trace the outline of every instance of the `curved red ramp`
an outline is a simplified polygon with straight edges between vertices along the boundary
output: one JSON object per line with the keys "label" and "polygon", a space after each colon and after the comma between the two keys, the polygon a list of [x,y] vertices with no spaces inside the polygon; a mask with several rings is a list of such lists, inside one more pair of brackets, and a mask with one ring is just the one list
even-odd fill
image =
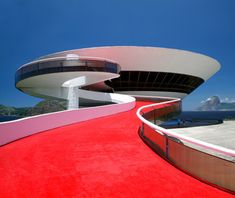
{"label": "curved red ramp", "polygon": [[233,197],[233,195],[203,183],[191,177],[177,169],[156,154],[142,142],[138,135],[138,128],[140,123],[135,115],[137,107],[147,103],[142,102],[138,102],[136,108],[131,111],[79,123],[52,130],[42,133],[11,143],[0,148],[0,191],[1,197],[99,197],[208,197]]}

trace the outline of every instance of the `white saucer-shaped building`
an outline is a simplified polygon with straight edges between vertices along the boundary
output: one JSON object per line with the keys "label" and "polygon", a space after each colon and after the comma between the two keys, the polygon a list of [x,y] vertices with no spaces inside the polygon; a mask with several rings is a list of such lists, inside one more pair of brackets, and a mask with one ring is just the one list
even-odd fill
{"label": "white saucer-shaped building", "polygon": [[43,98],[54,98],[68,100],[68,109],[73,109],[78,107],[79,103],[106,102],[122,102],[121,94],[129,95],[142,98],[153,98],[159,96],[182,98],[189,94],[219,70],[220,66],[219,62],[212,58],[205,55],[182,50],[174,49],[151,47],[123,46],[112,46],[108,47],[99,47],[78,49],[60,52],[48,55],[26,64],[22,66],[17,70],[15,83],[17,88],[30,95]]}

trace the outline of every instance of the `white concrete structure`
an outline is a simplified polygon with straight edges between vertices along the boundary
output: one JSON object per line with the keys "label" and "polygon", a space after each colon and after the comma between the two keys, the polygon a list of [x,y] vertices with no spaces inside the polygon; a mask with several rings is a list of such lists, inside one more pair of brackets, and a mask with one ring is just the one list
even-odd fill
{"label": "white concrete structure", "polygon": [[[68,108],[73,109],[78,107],[78,95],[82,100],[95,101],[105,101],[114,102],[113,98],[111,97],[110,93],[121,93],[138,97],[152,97],[161,96],[183,98],[219,70],[220,64],[214,59],[204,55],[187,51],[173,49],[150,47],[122,46],[113,46],[109,47],[102,47],[88,48],[66,51],[53,54],[42,57],[19,68],[16,74],[16,87],[22,91],[34,96],[45,98],[49,97],[68,100]],[[96,91],[109,92],[107,93],[97,93]],[[123,102],[115,100],[115,102]]]}

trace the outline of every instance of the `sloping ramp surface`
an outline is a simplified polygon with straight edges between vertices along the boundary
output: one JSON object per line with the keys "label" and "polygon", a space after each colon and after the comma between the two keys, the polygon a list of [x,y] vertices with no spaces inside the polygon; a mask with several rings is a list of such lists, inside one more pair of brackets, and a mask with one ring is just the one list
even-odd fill
{"label": "sloping ramp surface", "polygon": [[156,154],[147,146],[142,142],[137,133],[140,123],[135,114],[137,108],[148,103],[143,102],[137,102],[137,107],[131,111],[117,114],[112,116],[100,118],[48,131],[11,143],[0,148],[0,195],[5,198],[10,197],[108,197],[208,197],[235,197],[232,195],[203,183],[191,177],[177,169]]}

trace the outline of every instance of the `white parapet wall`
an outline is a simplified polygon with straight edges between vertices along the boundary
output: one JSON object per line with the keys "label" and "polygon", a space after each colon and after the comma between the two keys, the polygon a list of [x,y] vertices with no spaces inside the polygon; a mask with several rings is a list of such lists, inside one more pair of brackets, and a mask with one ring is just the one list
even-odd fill
{"label": "white parapet wall", "polygon": [[95,107],[76,109],[78,110],[69,110],[58,112],[46,114],[25,118],[13,121],[5,122],[0,123],[0,146],[4,145],[16,140],[41,132],[60,127],[92,119],[105,116],[127,111],[135,107],[135,98],[127,96],[122,97],[127,101],[122,103]]}

